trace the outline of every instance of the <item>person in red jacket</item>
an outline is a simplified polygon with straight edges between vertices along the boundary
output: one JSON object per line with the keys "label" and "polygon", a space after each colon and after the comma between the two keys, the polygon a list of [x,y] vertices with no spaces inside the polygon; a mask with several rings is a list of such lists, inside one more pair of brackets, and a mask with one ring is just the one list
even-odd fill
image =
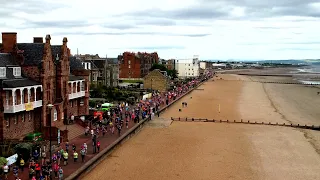
{"label": "person in red jacket", "polygon": [[100,150],[100,141],[97,141],[97,149],[99,153]]}
{"label": "person in red jacket", "polygon": [[39,178],[40,176],[41,168],[39,163],[37,161],[35,165],[36,178]]}

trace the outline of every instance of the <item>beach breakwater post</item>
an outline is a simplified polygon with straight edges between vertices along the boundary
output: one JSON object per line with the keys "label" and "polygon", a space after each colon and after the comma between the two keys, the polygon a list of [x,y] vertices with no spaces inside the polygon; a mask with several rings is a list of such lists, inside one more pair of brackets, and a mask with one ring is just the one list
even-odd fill
{"label": "beach breakwater post", "polygon": [[[145,118],[139,123],[134,126],[108,146],[108,147],[99,152],[98,154],[88,161],[73,173],[64,179],[67,180],[74,180],[81,179],[81,176],[85,175],[88,172],[95,167],[111,153],[117,147],[123,142],[128,139],[141,130],[144,125],[151,119],[149,118]],[[166,106],[160,109],[159,113],[163,112],[165,110],[173,104],[181,99],[206,82],[207,81],[202,81],[202,82],[179,97],[175,100],[171,102]]]}

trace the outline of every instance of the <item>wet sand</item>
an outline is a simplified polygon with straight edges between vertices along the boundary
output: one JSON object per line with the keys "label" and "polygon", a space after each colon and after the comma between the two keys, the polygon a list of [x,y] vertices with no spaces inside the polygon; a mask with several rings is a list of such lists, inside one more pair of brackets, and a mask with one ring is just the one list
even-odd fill
{"label": "wet sand", "polygon": [[[121,146],[82,179],[139,179],[143,180],[156,179],[206,179],[210,180],[215,179],[320,179],[320,158],[317,152],[317,145],[320,135],[309,130],[299,130],[283,127],[275,127],[255,125],[190,122],[178,122],[174,121],[171,125],[165,128],[153,126],[146,126],[141,132]],[[251,80],[247,77],[231,75],[218,75],[225,80],[209,81],[174,105],[154,121],[160,122],[168,120],[172,117],[192,117],[214,119],[244,120],[281,122],[302,122],[318,123],[319,116],[315,106],[320,104],[315,97],[288,100],[294,93],[293,88],[275,87],[279,84],[265,84],[242,81],[224,81],[229,80]],[[313,95],[313,90],[298,89],[300,96]],[[182,100],[188,102],[188,107],[179,112]],[[305,113],[309,114],[310,118],[301,119],[295,117],[304,116]],[[306,106],[303,110],[297,106]],[[283,97],[282,90],[287,95]],[[288,89],[293,91],[288,93]]]}

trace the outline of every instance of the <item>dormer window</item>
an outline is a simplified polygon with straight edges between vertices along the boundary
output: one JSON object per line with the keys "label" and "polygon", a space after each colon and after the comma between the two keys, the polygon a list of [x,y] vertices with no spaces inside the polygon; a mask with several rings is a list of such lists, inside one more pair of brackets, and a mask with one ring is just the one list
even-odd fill
{"label": "dormer window", "polygon": [[20,76],[21,76],[21,67],[14,67],[13,70],[13,74],[15,77]]}
{"label": "dormer window", "polygon": [[0,67],[0,77],[6,77],[6,68],[4,67]]}

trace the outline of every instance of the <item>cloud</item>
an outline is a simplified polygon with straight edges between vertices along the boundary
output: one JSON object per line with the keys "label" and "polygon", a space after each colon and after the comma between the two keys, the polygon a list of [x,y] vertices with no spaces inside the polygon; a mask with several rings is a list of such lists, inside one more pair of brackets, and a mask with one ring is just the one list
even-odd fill
{"label": "cloud", "polygon": [[[23,1],[13,0],[9,1],[0,0],[0,25],[1,31],[18,32],[18,42],[32,42],[32,37],[48,34],[52,34],[52,44],[61,44],[62,37],[68,37],[68,45],[73,52],[78,48],[84,53],[101,54],[107,54],[115,57],[119,54],[129,49],[133,51],[152,51],[156,48],[161,58],[188,58],[198,53],[202,59],[258,59],[317,58],[319,54],[318,46],[320,41],[318,34],[320,27],[320,5],[319,0],[201,0],[156,0],[152,1],[144,0],[129,1],[125,0],[118,0],[111,3],[99,0],[92,0],[88,3],[81,3],[77,0],[31,0]],[[277,49],[286,49],[282,51]]]}
{"label": "cloud", "polygon": [[[180,49],[185,49],[185,47],[183,46],[144,46],[146,47],[142,46],[140,47],[126,47],[126,49],[135,50],[148,50],[152,51],[157,50],[165,50]],[[123,49],[123,47],[121,48],[110,48],[113,49]]]}
{"label": "cloud", "polygon": [[179,20],[206,19],[247,19],[266,18],[270,17],[291,16],[314,17],[320,17],[320,11],[319,9],[320,5],[314,4],[320,2],[317,0],[273,0],[269,1],[257,0],[214,0],[216,1],[208,0],[200,0],[195,3],[183,8],[179,8],[172,10],[164,10],[156,8],[152,8],[144,10],[140,10],[130,13],[125,14],[126,16],[139,17],[146,17],[165,18]]}
{"label": "cloud", "polygon": [[60,3],[57,1],[53,1],[33,0],[21,1],[17,0],[0,0],[0,4],[1,4],[0,8],[0,12],[6,12],[7,16],[14,16],[16,12],[22,13],[33,14],[40,14],[44,13],[58,9],[62,7],[66,7],[64,4]]}
{"label": "cloud", "polygon": [[165,18],[179,20],[189,20],[204,19],[221,18],[226,17],[228,16],[228,12],[226,10],[222,9],[214,9],[210,7],[202,6],[198,6],[194,7],[190,7],[173,10],[163,10],[155,8],[142,11],[138,11],[126,14],[125,15],[125,16],[138,17],[144,17],[161,18]]}
{"label": "cloud", "polygon": [[192,37],[203,37],[211,35],[209,34],[204,34],[206,33],[200,34],[182,34],[170,33],[152,32],[55,32],[57,33],[53,33],[53,35],[81,35],[90,36],[107,35],[114,36],[131,35],[153,35],[170,36],[175,36]]}

